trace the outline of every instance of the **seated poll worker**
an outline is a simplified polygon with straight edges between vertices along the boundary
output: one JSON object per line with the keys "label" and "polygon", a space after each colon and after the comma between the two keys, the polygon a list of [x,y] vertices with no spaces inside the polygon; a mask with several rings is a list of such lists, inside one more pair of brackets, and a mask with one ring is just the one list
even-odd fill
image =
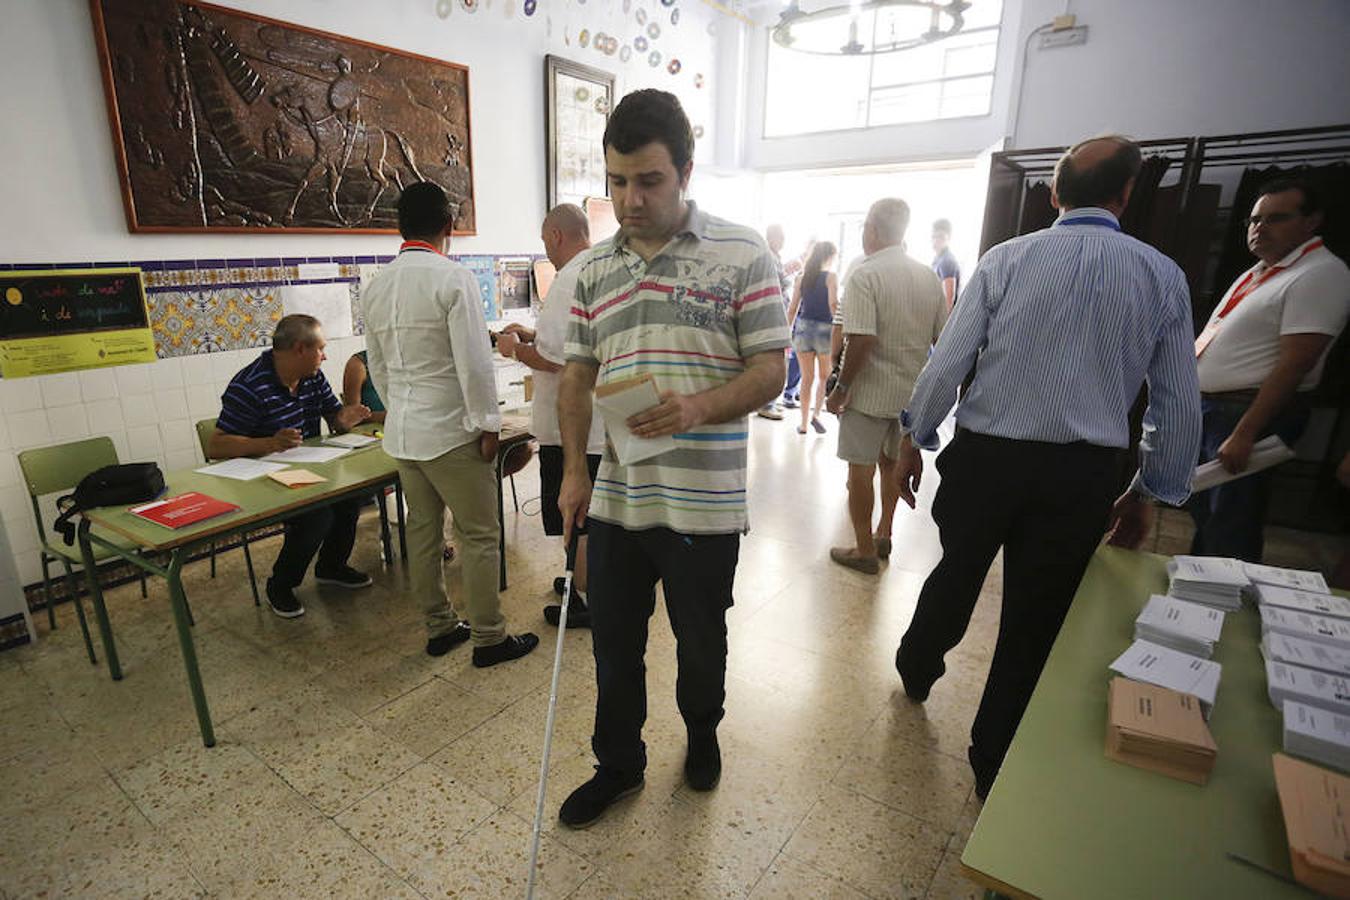
{"label": "seated poll worker", "polygon": [[[342,405],[320,369],[324,356],[325,340],[318,320],[306,314],[292,314],[278,321],[272,347],[235,375],[223,393],[221,411],[206,451],[212,459],[260,456],[298,446],[302,441],[320,435],[320,418],[326,419],[332,432],[346,431],[370,417],[370,410],[362,404]],[[269,606],[277,615],[288,619],[303,615],[306,609],[294,593],[317,552],[318,558],[314,572],[316,581],[348,588],[361,588],[371,585],[371,577],[347,565],[354,544],[360,500],[352,498],[286,520],[283,544],[265,588]]]}

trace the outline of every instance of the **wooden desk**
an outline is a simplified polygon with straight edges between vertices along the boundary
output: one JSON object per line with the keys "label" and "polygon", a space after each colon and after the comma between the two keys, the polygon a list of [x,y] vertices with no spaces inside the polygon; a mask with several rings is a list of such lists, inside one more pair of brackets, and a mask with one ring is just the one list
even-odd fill
{"label": "wooden desk", "polygon": [[[307,511],[376,490],[378,503],[385,504],[383,486],[398,484],[397,464],[378,444],[350,452],[329,463],[303,466],[328,479],[320,484],[292,489],[265,477],[245,482],[205,475],[189,470],[166,475],[167,496],[196,491],[238,505],[240,510],[172,531],[133,515],[124,507],[108,507],[82,511],[78,534],[92,600],[112,679],[122,678],[115,642],[100,588],[92,550],[94,543],[148,572],[166,578],[185,669],[204,744],[209,747],[215,744],[212,723],[198,665],[180,569],[194,548],[248,530],[277,523]],[[91,523],[131,540],[135,546],[123,549],[91,532]],[[162,566],[134,552],[138,549],[169,554],[168,564]],[[392,559],[386,515],[382,517],[382,534],[387,558]],[[401,503],[398,512],[400,534],[403,528]]]}
{"label": "wooden desk", "polygon": [[1211,728],[1220,751],[1208,785],[1196,786],[1108,760],[1104,755],[1109,665],[1132,641],[1134,620],[1151,593],[1166,593],[1165,557],[1103,547],[1093,558],[1005,761],[960,861],[967,875],[989,889],[1015,897],[1066,898],[1307,898],[1305,889],[1229,857],[1229,852],[1291,879],[1286,838],[1274,782],[1271,755],[1282,746],[1282,716],[1269,701],[1261,652],[1259,615],[1250,607],[1228,616],[1213,659],[1224,666]]}

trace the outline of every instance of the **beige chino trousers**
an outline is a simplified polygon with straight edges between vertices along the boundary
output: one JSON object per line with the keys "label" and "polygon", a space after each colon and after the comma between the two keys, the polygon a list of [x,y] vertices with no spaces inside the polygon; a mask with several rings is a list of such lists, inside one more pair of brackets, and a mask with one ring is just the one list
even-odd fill
{"label": "beige chino trousers", "polygon": [[473,646],[491,646],[505,639],[505,624],[498,597],[499,557],[499,531],[494,464],[481,458],[477,439],[430,460],[396,460],[409,511],[407,529],[411,586],[423,608],[429,638],[448,634],[462,619],[447,597],[443,568],[443,524],[445,507],[450,508],[461,567],[461,607],[471,628]]}

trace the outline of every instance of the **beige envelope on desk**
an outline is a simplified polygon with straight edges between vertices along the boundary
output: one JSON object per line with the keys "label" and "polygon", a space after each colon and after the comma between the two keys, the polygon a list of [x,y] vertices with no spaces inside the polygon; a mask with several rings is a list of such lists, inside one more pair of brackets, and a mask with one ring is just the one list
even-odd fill
{"label": "beige envelope on desk", "polygon": [[294,488],[325,482],[327,479],[312,472],[304,469],[287,469],[279,471],[268,473],[268,477],[286,486]]}

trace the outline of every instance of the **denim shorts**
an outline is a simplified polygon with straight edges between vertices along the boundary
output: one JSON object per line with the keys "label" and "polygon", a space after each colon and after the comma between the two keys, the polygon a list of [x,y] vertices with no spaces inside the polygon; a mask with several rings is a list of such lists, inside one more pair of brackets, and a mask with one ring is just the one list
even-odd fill
{"label": "denim shorts", "polygon": [[798,317],[793,329],[793,347],[796,353],[800,354],[809,353],[829,355],[831,349],[832,323],[806,319]]}

